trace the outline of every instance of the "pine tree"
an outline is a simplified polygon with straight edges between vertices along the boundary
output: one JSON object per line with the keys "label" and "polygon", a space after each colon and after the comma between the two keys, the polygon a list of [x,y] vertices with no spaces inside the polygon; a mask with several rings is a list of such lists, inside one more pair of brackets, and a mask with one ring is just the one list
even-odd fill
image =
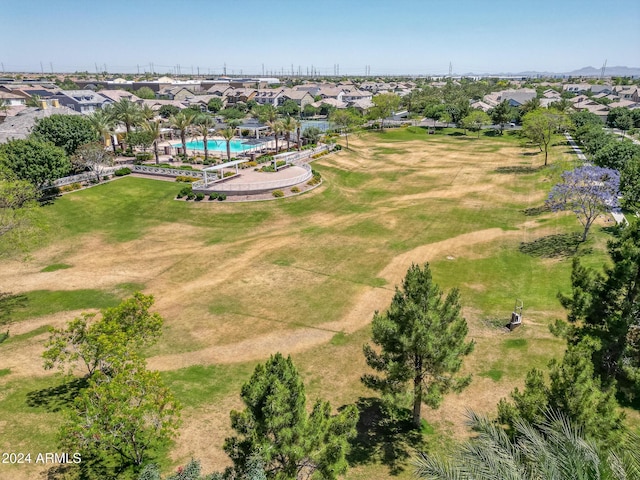
{"label": "pine tree", "polygon": [[567,335],[570,342],[575,344],[587,336],[597,338],[601,344],[601,348],[593,351],[592,359],[596,370],[605,384],[617,379],[621,391],[630,399],[640,394],[640,220],[632,219],[629,225],[621,229],[619,238],[609,243],[608,249],[613,265],[605,269],[604,275],[592,271],[580,265],[578,261],[574,261],[572,276],[572,296],[560,295],[561,304],[569,310],[568,319],[571,325]]}
{"label": "pine tree", "polygon": [[445,393],[451,390],[458,392],[470,383],[471,376],[457,377],[453,375],[461,368],[462,358],[473,351],[474,342],[465,342],[468,329],[466,321],[460,314],[461,308],[458,289],[452,290],[443,301],[443,293],[433,281],[428,262],[423,269],[413,263],[403,280],[402,289],[397,288],[389,309],[383,314],[376,312],[373,321],[372,342],[381,348],[380,354],[369,345],[364,345],[364,353],[368,365],[383,376],[367,374],[361,380],[368,387],[386,394],[398,394],[406,390],[407,382],[413,382],[413,421],[416,426],[420,426],[422,402],[435,409],[439,406]]}
{"label": "pine tree", "polygon": [[233,461],[236,478],[246,478],[255,474],[256,456],[261,458],[267,478],[289,479],[308,478],[315,474],[321,478],[334,479],[345,472],[347,467],[345,456],[348,450],[348,439],[354,436],[358,413],[355,406],[349,406],[336,416],[331,416],[331,408],[328,402],[317,401],[310,415],[306,413],[306,401],[303,383],[290,357],[285,358],[279,353],[270,358],[264,365],[258,365],[249,381],[243,385],[241,396],[246,407],[242,412],[231,411],[231,426],[239,435],[225,439],[224,449]]}

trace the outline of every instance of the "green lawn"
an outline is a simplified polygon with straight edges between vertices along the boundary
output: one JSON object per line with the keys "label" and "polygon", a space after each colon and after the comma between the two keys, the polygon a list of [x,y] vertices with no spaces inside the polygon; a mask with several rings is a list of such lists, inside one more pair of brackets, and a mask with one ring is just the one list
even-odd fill
{"label": "green lawn", "polygon": [[[276,201],[247,203],[174,201],[181,184],[130,177],[62,196],[42,210],[50,226],[43,239],[44,247],[25,263],[34,285],[52,273],[70,279],[82,265],[71,245],[101,245],[81,258],[111,258],[118,263],[118,281],[98,287],[87,276],[77,280],[82,289],[35,289],[21,293],[25,299],[9,319],[27,326],[30,319],[53,313],[113,306],[137,289],[155,295],[166,325],[161,341],[146,352],[150,357],[165,356],[162,376],[185,407],[186,440],[177,440],[174,448],[179,458],[202,457],[204,467],[222,469],[222,441],[229,432],[229,406],[238,407],[239,388],[250,376],[255,363],[268,358],[271,343],[307,328],[322,335],[323,341],[302,349],[294,342],[287,346],[306,383],[308,399],[327,398],[335,408],[354,402],[373,419],[369,437],[356,445],[349,479],[408,478],[413,474],[407,465],[414,448],[442,450],[462,435],[465,427],[452,413],[456,404],[491,412],[499,398],[521,383],[528,368],[545,368],[549,359],[562,354],[563,343],[549,334],[548,323],[565,315],[555,296],[570,287],[571,255],[548,256],[557,247],[532,242],[581,231],[574,216],[540,210],[551,186],[573,160],[561,142],[551,150],[549,167],[541,169],[542,157],[510,131],[502,136],[465,136],[450,128],[428,136],[425,130],[415,127],[350,136],[351,149],[317,160],[312,166],[323,175],[324,185],[306,194]],[[351,331],[341,327],[367,291],[388,299],[407,262],[429,260],[436,281],[445,291],[458,286],[476,348],[464,368],[478,378],[465,394],[447,397],[441,412],[427,411],[423,436],[413,437],[378,421],[375,394],[362,386],[358,378],[366,371],[361,347],[370,337],[368,318]],[[0,418],[10,418],[3,430],[4,447],[52,448],[70,388],[55,390],[63,383],[59,377],[20,378],[0,365]],[[608,233],[596,226],[589,241],[578,250],[586,265],[601,266]],[[22,346],[36,350],[47,326],[34,326],[0,344],[0,353]],[[516,299],[524,301],[524,325],[510,334],[503,331]],[[92,273],[96,278],[113,273],[106,265]],[[206,350],[197,360],[181,361]],[[151,276],[143,270],[160,265]]]}

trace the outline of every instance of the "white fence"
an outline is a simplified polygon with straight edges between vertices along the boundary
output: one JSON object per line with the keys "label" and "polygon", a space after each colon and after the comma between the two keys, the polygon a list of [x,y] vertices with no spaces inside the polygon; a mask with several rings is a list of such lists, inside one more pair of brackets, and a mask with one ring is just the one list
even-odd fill
{"label": "white fence", "polygon": [[[52,186],[59,187],[75,183],[92,180],[96,179],[96,175],[93,171],[80,174],[62,178],[52,181]],[[121,167],[106,167],[100,174],[99,176],[110,175],[116,170]]]}
{"label": "white fence", "polygon": [[172,177],[183,176],[187,176],[200,178],[204,178],[204,172],[200,170],[195,170],[177,169],[157,167],[145,165],[134,165],[130,167],[133,172],[147,174],[168,176]]}

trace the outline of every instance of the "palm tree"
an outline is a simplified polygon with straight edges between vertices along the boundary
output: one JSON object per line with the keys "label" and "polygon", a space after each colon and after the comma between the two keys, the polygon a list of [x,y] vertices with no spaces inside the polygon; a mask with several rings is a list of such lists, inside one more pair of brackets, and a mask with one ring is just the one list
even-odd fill
{"label": "palm tree", "polygon": [[153,138],[153,144],[156,164],[159,164],[158,145],[158,141],[161,136],[161,126],[160,120],[151,121],[147,119],[143,125],[143,129],[150,134],[150,137]]}
{"label": "palm tree", "polygon": [[284,132],[287,143],[287,150],[291,149],[290,148],[290,138],[291,134],[296,128],[296,120],[289,116],[286,116],[281,122],[282,131]]}
{"label": "palm tree", "polygon": [[275,137],[276,154],[277,154],[279,150],[278,145],[278,138],[279,134],[283,131],[282,123],[281,122],[277,120],[272,120],[274,121],[268,121],[267,124],[273,132]]}
{"label": "palm tree", "polygon": [[460,447],[453,459],[445,460],[422,453],[415,461],[417,478],[428,480],[492,480],[499,479],[522,480],[620,480],[640,477],[640,454],[638,450],[638,436],[630,433],[620,449],[610,450],[584,436],[581,430],[560,413],[547,412],[545,421],[535,426],[523,420],[516,421],[515,438],[511,439],[500,426],[486,418],[470,411],[468,423],[477,435]]}
{"label": "palm tree", "polygon": [[146,104],[142,106],[141,111],[141,115],[143,119],[148,120],[153,120],[156,115],[156,114],[150,106]]}
{"label": "palm tree", "polygon": [[208,160],[208,137],[211,129],[215,126],[215,122],[213,118],[209,115],[202,115],[197,118],[197,132],[203,137],[204,151],[204,155],[205,161]]}
{"label": "palm tree", "polygon": [[297,150],[300,151],[301,149],[301,133],[302,125],[301,121],[296,119],[295,121],[295,125],[297,138]]}
{"label": "palm tree", "polygon": [[125,98],[123,98],[114,103],[111,110],[114,119],[125,124],[127,134],[131,133],[131,127],[141,122],[142,116],[140,107],[136,104]]}
{"label": "palm tree", "polygon": [[[96,110],[94,113],[87,117],[90,122],[92,127],[97,134],[102,137],[104,146],[108,146],[111,136],[114,132],[115,122],[109,110],[105,109],[106,110]],[[116,150],[115,143],[111,142],[115,154]]]}
{"label": "palm tree", "polygon": [[186,138],[187,134],[194,122],[196,114],[192,111],[186,110],[188,111],[182,111],[177,114],[170,117],[169,120],[172,126],[173,127],[179,130],[184,154],[186,157]]}
{"label": "palm tree", "polygon": [[220,131],[221,136],[223,137],[226,142],[226,146],[228,159],[230,161],[231,158],[230,143],[234,136],[234,131],[235,130],[230,127],[228,127]]}

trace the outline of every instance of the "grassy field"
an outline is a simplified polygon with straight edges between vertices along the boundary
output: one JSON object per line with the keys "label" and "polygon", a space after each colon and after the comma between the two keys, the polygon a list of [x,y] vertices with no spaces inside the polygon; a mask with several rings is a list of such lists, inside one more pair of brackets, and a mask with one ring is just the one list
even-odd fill
{"label": "grassy field", "polygon": [[[475,138],[448,131],[435,136],[413,128],[352,136],[350,148],[316,161],[313,167],[322,173],[324,185],[308,194],[279,201],[238,204],[223,202],[182,203],[173,199],[180,185],[130,177],[61,197],[44,209],[50,227],[42,246],[25,259],[1,261],[0,289],[22,295],[9,325],[10,338],[0,345],[0,450],[5,451],[56,451],[55,435],[64,407],[73,395],[73,386],[62,387],[62,379],[42,370],[40,357],[48,326],[60,326],[83,311],[111,306],[137,289],[156,296],[155,308],[166,319],[162,340],[147,352],[150,367],[158,369],[184,405],[184,426],[164,465],[168,467],[199,457],[206,471],[222,469],[228,461],[221,447],[229,431],[229,410],[240,407],[239,391],[256,364],[277,351],[292,355],[306,383],[309,401],[322,396],[336,407],[357,402],[363,412],[348,479],[409,478],[412,474],[407,462],[416,447],[435,451],[466,435],[464,409],[493,413],[497,401],[522,383],[527,369],[545,366],[549,359],[562,354],[562,342],[550,335],[547,324],[564,315],[555,294],[568,290],[574,244],[555,241],[581,229],[573,215],[550,213],[541,208],[549,189],[574,159],[563,142],[552,148],[549,167],[542,168],[543,157],[513,136]],[[465,363],[465,370],[474,374],[473,384],[462,394],[449,396],[438,411],[425,410],[423,434],[403,434],[390,428],[380,416],[378,400],[358,382],[366,368],[362,353],[373,311],[387,308],[395,288],[412,262],[431,262],[435,280],[446,290],[458,286],[476,349]],[[588,243],[578,248],[588,265],[602,265],[607,232],[595,227]],[[509,334],[504,330],[516,298],[524,300],[524,326]],[[12,467],[12,479],[35,478],[37,469]]]}

